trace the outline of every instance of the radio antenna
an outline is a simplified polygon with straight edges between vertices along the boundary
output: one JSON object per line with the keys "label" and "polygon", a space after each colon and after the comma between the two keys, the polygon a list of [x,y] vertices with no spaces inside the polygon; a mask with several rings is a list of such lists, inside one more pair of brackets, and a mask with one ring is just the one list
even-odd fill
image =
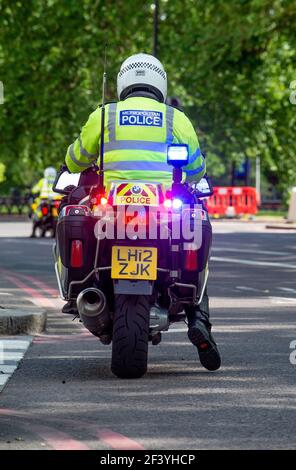
{"label": "radio antenna", "polygon": [[104,187],[104,141],[105,119],[105,101],[106,85],[107,75],[106,70],[107,44],[105,44],[104,57],[104,69],[103,74],[102,91],[102,95],[101,118],[101,131],[100,148],[100,152],[99,173],[98,171],[99,179],[99,184],[100,192],[104,192],[105,188]]}

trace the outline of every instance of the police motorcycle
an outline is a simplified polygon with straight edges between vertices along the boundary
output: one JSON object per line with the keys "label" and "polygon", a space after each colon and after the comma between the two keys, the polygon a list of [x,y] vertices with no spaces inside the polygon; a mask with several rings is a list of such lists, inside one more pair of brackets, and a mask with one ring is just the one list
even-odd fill
{"label": "police motorcycle", "polygon": [[45,237],[48,232],[51,237],[55,237],[56,227],[58,216],[58,212],[60,204],[60,200],[50,197],[43,198],[37,203],[31,199],[31,210],[29,216],[32,220],[33,225],[31,238],[38,237]]}
{"label": "police motorcycle", "polygon": [[148,181],[113,181],[107,194],[102,183],[102,173],[95,167],[87,171],[99,176],[98,183],[91,186],[82,183],[83,174],[69,174],[65,166],[57,176],[53,190],[68,196],[68,204],[62,204],[57,224],[56,241],[54,248],[55,268],[61,299],[76,301],[80,320],[89,332],[100,339],[103,344],[112,344],[111,370],[119,378],[139,378],[147,372],[148,344],[159,345],[162,332],[167,331],[173,323],[185,320],[184,308],[198,304],[202,301],[208,276],[208,259],[211,242],[211,227],[206,210],[205,199],[212,194],[212,188],[206,176],[192,187],[182,183],[182,167],[188,163],[188,150],[187,145],[168,145],[167,161],[173,168],[173,182],[169,192],[161,184]]}

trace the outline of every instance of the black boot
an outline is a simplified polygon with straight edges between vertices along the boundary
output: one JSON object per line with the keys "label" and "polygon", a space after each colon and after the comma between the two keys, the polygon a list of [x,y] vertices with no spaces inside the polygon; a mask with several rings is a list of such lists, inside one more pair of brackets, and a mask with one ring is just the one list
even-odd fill
{"label": "black boot", "polygon": [[62,312],[66,314],[79,315],[76,302],[75,300],[70,300],[63,306],[62,311]]}
{"label": "black boot", "polygon": [[209,310],[207,293],[205,292],[203,300],[199,306],[189,306],[185,308],[186,315],[188,320],[188,337],[192,344],[197,347],[201,364],[207,369],[213,371],[219,369],[221,362],[221,358],[216,344],[211,333],[211,324],[209,320]]}
{"label": "black boot", "polygon": [[38,226],[38,225],[35,221],[33,224],[32,230],[32,234],[31,232],[30,238],[36,238],[36,230]]}

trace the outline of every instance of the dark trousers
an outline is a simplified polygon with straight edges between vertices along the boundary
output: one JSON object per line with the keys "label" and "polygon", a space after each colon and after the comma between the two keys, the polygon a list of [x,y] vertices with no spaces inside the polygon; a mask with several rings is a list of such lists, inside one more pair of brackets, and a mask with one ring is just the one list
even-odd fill
{"label": "dark trousers", "polygon": [[[201,320],[211,329],[210,317],[209,304],[209,299],[206,286],[201,303],[197,306],[186,306],[185,311],[188,321],[189,326],[197,319]],[[210,250],[212,243],[212,227],[210,221],[207,216],[207,219],[202,221],[202,244],[199,250],[199,255],[198,261],[199,271],[203,271],[208,263]],[[203,207],[204,211],[207,208]]]}

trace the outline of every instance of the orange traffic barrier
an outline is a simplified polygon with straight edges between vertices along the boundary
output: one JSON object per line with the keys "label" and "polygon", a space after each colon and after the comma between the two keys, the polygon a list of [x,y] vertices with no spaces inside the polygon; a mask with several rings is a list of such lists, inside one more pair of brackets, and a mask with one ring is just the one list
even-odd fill
{"label": "orange traffic barrier", "polygon": [[256,214],[258,210],[258,206],[260,202],[256,189],[252,187],[214,187],[214,193],[207,201],[208,210],[211,215],[218,216],[237,216],[247,214],[252,215]]}

